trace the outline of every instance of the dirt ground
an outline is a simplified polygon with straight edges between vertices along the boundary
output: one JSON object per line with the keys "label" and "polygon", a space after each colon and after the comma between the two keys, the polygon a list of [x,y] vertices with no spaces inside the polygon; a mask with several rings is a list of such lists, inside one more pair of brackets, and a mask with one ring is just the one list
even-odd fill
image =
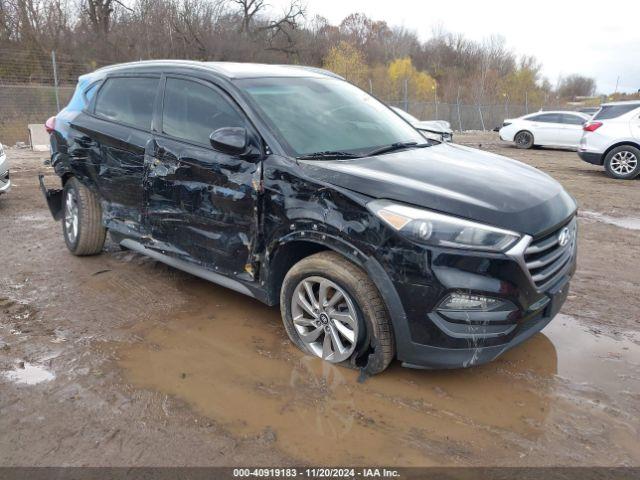
{"label": "dirt ground", "polygon": [[277,310],[110,244],[101,256],[76,258],[65,249],[60,226],[51,219],[36,182],[45,155],[9,149],[15,188],[0,200],[0,465],[114,466],[203,465],[511,465],[516,466],[559,465],[640,466],[640,181],[613,181],[599,168],[585,164],[572,152],[544,149],[521,151],[499,141],[496,134],[458,135],[459,142],[515,158],[542,169],[560,181],[580,203],[578,269],[563,312],[541,333],[489,365],[454,371],[421,371],[405,369],[396,364],[382,374],[358,384],[356,372],[327,365],[296,350],[287,339]]}

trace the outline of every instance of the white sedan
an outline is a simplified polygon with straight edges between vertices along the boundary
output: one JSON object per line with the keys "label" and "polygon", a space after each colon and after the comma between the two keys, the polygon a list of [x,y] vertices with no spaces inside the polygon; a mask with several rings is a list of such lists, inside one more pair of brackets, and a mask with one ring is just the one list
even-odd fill
{"label": "white sedan", "polygon": [[562,111],[546,111],[526,115],[519,118],[505,120],[499,131],[500,138],[505,141],[513,141],[518,148],[526,149],[535,146],[547,146],[577,149],[583,132],[581,126],[592,118],[582,112]]}

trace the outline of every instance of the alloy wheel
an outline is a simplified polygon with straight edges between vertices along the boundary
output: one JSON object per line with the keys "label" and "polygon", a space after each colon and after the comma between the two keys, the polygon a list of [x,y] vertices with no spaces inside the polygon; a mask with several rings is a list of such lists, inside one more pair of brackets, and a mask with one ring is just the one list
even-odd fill
{"label": "alloy wheel", "polygon": [[624,150],[619,152],[618,152],[611,158],[610,165],[611,170],[618,175],[627,175],[631,173],[636,169],[638,165],[638,160],[634,153]]}
{"label": "alloy wheel", "polygon": [[79,218],[78,205],[76,198],[72,190],[70,190],[66,193],[64,216],[64,227],[68,240],[73,244],[76,240],[78,233]]}
{"label": "alloy wheel", "polygon": [[523,133],[518,134],[515,140],[515,143],[520,146],[526,146],[530,143],[531,139],[531,135],[530,134],[526,132],[521,132]]}
{"label": "alloy wheel", "polygon": [[335,363],[341,362],[349,358],[355,350],[359,331],[357,314],[354,303],[348,294],[334,282],[321,276],[312,276],[304,279],[296,286],[291,301],[291,310],[293,323],[299,336],[312,353],[330,362]]}

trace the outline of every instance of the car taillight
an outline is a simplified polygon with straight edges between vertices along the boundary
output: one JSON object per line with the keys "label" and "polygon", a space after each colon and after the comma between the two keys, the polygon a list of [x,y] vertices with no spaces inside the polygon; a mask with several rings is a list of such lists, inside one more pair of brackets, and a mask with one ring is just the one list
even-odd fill
{"label": "car taillight", "polygon": [[583,125],[583,130],[588,132],[592,132],[596,130],[604,124],[601,122],[596,122],[598,121],[594,122],[589,122]]}
{"label": "car taillight", "polygon": [[511,123],[512,122],[503,122],[503,127],[509,126]]}
{"label": "car taillight", "polygon": [[55,116],[51,116],[45,123],[45,129],[48,134],[52,134],[55,129]]}

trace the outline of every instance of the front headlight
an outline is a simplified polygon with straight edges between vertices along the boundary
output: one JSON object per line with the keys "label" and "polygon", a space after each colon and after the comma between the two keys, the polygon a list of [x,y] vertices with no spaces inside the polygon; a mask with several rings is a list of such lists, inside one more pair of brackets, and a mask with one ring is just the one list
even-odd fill
{"label": "front headlight", "polygon": [[499,252],[504,251],[518,241],[521,237],[518,233],[435,212],[417,208],[385,200],[375,200],[367,204],[368,208],[379,218],[395,230],[413,241],[434,246]]}

